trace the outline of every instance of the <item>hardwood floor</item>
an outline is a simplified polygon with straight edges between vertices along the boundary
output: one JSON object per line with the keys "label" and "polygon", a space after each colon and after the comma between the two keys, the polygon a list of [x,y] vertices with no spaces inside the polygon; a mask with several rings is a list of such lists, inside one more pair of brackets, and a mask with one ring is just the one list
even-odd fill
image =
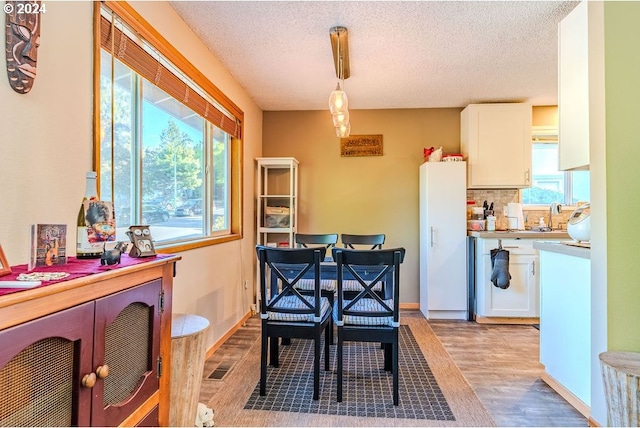
{"label": "hardwood floor", "polygon": [[587,420],[544,382],[540,379],[543,369],[539,361],[539,331],[530,325],[498,325],[478,324],[474,322],[429,320],[429,324],[491,415],[498,426],[588,426]]}
{"label": "hardwood floor", "polygon": [[[430,320],[429,324],[495,421],[498,426],[588,426],[586,419],[540,379],[543,370],[538,360],[539,350],[539,332],[531,326],[478,324],[474,322]],[[225,384],[208,380],[222,377],[226,371],[230,371],[260,334],[260,319],[253,316],[217,350],[205,364],[204,377],[199,401],[206,402]],[[417,311],[403,311],[402,316],[423,316]]]}

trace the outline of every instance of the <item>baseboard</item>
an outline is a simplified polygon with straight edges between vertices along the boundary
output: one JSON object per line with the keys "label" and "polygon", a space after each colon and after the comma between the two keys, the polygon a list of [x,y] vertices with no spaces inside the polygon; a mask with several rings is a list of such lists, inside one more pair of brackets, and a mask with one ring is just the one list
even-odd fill
{"label": "baseboard", "polygon": [[411,310],[418,310],[419,308],[419,303],[400,303],[399,305],[400,309]]}
{"label": "baseboard", "polygon": [[541,379],[560,395],[572,406],[581,413],[584,417],[588,419],[590,423],[593,421],[590,416],[590,407],[582,401],[570,391],[551,376],[545,371],[542,375]]}
{"label": "baseboard", "polygon": [[431,319],[436,320],[440,319],[443,320],[467,320],[467,311],[463,310],[429,310],[428,313],[427,319]]}
{"label": "baseboard", "polygon": [[205,360],[209,359],[218,348],[230,337],[244,324],[247,319],[251,317],[251,312],[249,311],[230,329],[208,349],[205,356]]}
{"label": "baseboard", "polygon": [[475,319],[477,323],[484,324],[519,324],[528,325],[539,324],[539,318],[527,318],[505,317],[484,317],[476,315]]}

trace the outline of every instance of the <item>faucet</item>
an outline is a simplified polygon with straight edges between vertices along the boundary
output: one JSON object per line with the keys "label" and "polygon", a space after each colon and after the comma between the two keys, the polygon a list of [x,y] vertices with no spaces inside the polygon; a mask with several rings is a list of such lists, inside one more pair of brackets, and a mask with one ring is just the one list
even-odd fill
{"label": "faucet", "polygon": [[549,215],[549,220],[547,226],[550,231],[554,230],[553,229],[553,225],[552,222],[553,214],[558,214],[562,212],[562,205],[556,202],[554,202],[550,204]]}

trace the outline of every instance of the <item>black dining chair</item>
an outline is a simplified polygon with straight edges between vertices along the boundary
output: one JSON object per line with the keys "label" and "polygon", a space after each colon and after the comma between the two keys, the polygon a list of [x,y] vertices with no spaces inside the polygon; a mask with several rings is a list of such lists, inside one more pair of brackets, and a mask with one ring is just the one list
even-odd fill
{"label": "black dining chair", "polygon": [[[401,248],[378,250],[353,250],[336,248],[332,250],[337,270],[337,296],[333,314],[334,322],[337,326],[337,401],[342,402],[343,376],[343,350],[345,341],[372,342],[379,342],[383,344],[384,352],[384,370],[392,372],[393,382],[393,405],[399,405],[399,367],[398,363],[399,353],[399,331],[400,320],[399,307],[400,265],[404,259],[405,249]],[[354,298],[346,298],[343,287],[346,278],[353,278],[361,285],[362,289]],[[385,296],[381,297],[373,288],[382,281],[386,281]]]}
{"label": "black dining chair", "polygon": [[[375,250],[382,249],[386,237],[385,234],[341,234],[341,241],[345,248],[356,249],[364,249],[363,246],[371,250]],[[359,292],[361,289],[360,284],[354,280],[346,280],[344,284],[344,290],[353,294]],[[383,293],[384,281],[376,285],[375,291],[381,294]]]}
{"label": "black dining chair", "polygon": [[333,248],[337,244],[338,238],[338,234],[308,234],[296,233],[294,236],[294,241],[298,247],[307,248],[310,246],[316,247],[317,246],[323,246],[327,249]]}
{"label": "black dining chair", "polygon": [[385,241],[385,234],[367,234],[363,235],[355,234],[341,234],[341,241],[345,248],[358,249],[354,246],[371,246],[370,249],[381,249]]}
{"label": "black dining chair", "polygon": [[[330,249],[334,248],[338,240],[338,234],[306,234],[296,233],[294,237],[294,241],[297,247],[304,248],[324,248],[329,251],[329,257],[331,254]],[[335,279],[326,279],[321,278],[320,283],[322,297],[326,297],[329,301],[331,307],[333,307],[336,284]],[[303,294],[312,294],[315,286],[314,280],[309,278],[302,278],[297,283],[296,287]],[[330,343],[333,344],[333,324],[331,321],[330,328]]]}
{"label": "black dining chair", "polygon": [[[338,239],[338,234],[302,234],[296,233],[294,239],[296,246],[302,248],[319,248],[325,248],[325,251],[335,247]],[[330,303],[333,304],[333,298],[335,291],[335,280],[331,279],[321,279],[321,289],[324,295],[330,299]],[[297,286],[298,289],[308,291],[314,289],[314,283],[313,279],[304,279],[304,278],[298,281]]]}
{"label": "black dining chair", "polygon": [[[321,334],[325,332],[324,356],[325,362],[324,370],[329,371],[329,359],[330,329],[332,308],[327,298],[320,296],[320,264],[324,258],[324,252],[320,249],[275,248],[258,245],[256,249],[260,274],[260,317],[262,321],[261,348],[260,396],[266,395],[267,360],[267,349],[269,348],[269,361],[272,366],[279,367],[278,354],[279,338],[287,339],[296,338],[314,340],[314,385],[313,400],[319,399],[319,376],[321,352]],[[315,285],[312,295],[302,295],[295,285],[306,272],[313,272]],[[295,268],[298,272],[292,279],[283,273],[289,267]]]}

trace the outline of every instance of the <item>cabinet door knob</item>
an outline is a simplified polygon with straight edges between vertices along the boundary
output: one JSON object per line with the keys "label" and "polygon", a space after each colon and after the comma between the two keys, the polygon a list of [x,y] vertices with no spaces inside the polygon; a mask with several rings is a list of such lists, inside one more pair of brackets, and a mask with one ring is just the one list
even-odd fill
{"label": "cabinet door knob", "polygon": [[98,377],[98,378],[102,379],[106,378],[109,374],[109,368],[107,364],[100,366],[96,369],[96,373]]}
{"label": "cabinet door knob", "polygon": [[85,375],[84,375],[81,382],[82,386],[86,387],[87,388],[91,388],[95,385],[96,381],[96,374],[94,373],[90,373]]}

